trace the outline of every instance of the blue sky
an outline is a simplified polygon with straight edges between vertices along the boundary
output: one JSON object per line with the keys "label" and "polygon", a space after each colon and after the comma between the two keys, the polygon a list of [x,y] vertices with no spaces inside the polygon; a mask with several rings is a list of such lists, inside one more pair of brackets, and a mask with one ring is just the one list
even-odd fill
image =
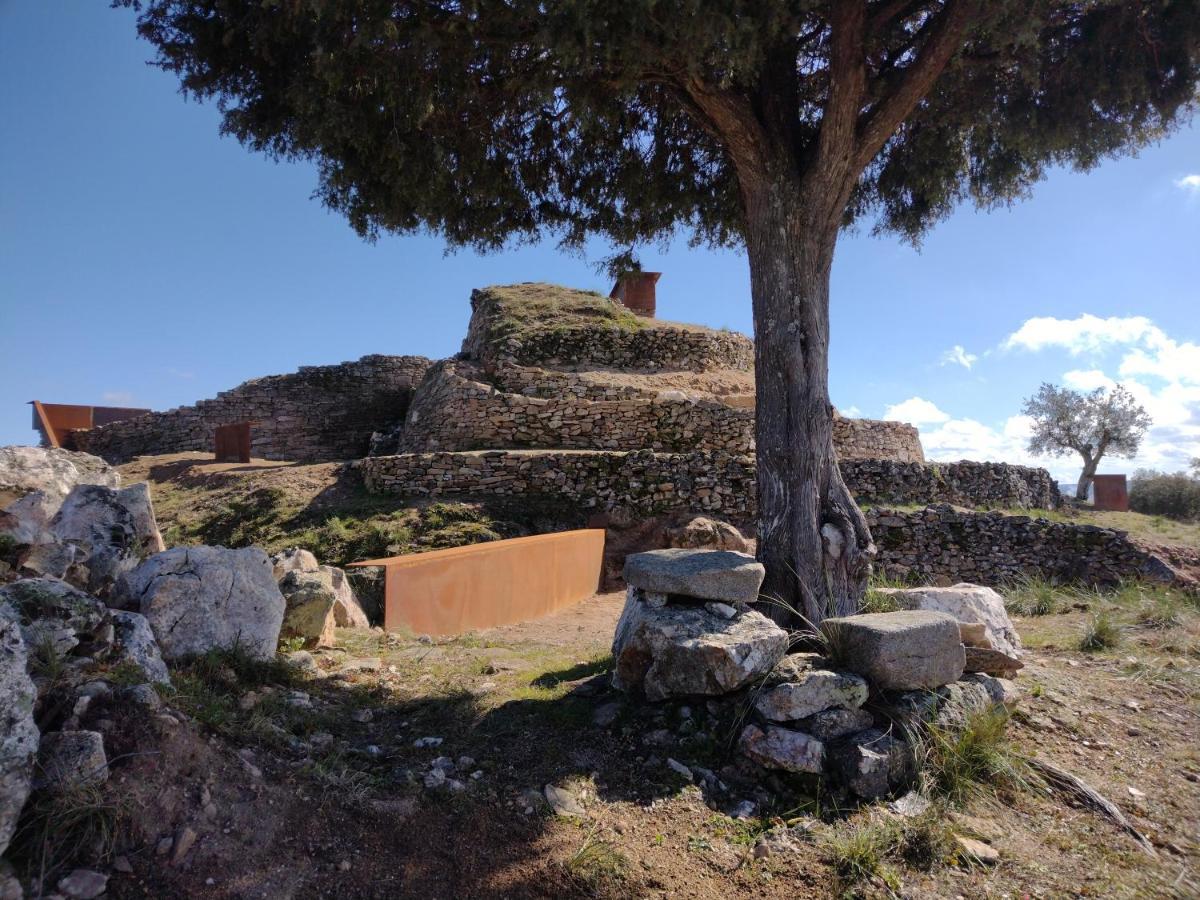
{"label": "blue sky", "polygon": [[[388,237],[371,246],[310,198],[317,179],[310,165],[274,163],[219,135],[216,109],[181,99],[174,78],[145,65],[152,48],[135,38],[132,14],[97,0],[0,0],[0,397],[0,444],[33,442],[27,400],[132,405],[164,409],[208,397],[247,378],[377,353],[448,355],[457,351],[467,320],[472,286],[539,279],[606,291],[592,265],[607,249],[597,245],[588,259],[561,253],[551,243],[483,257],[464,251],[448,257],[436,236]],[[1200,450],[1200,125],[1186,128],[1136,157],[1113,161],[1090,173],[1055,172],[1023,203],[987,214],[964,208],[932,232],[919,252],[891,238],[844,234],[833,271],[832,399],[841,409],[869,417],[897,416],[919,425],[928,456],[1036,462],[1069,479],[1078,471],[1074,460],[1035,459],[1025,454],[1021,401],[1044,380],[1084,387],[1123,381],[1147,404],[1157,424],[1138,460],[1109,462],[1102,470],[1126,472],[1142,464],[1177,470]],[[645,268],[661,270],[660,316],[751,332],[748,272],[743,254],[689,248],[684,240],[664,251],[642,247]]]}

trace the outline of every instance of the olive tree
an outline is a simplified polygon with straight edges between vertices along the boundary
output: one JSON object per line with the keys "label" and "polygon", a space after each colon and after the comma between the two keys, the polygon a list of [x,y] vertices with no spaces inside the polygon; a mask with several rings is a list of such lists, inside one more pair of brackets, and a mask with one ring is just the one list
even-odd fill
{"label": "olive tree", "polygon": [[990,208],[1020,198],[1053,166],[1086,167],[1160,137],[1192,109],[1196,98],[1200,4],[1189,0],[592,0],[115,0],[140,9],[139,32],[157,47],[157,64],[179,76],[186,94],[219,102],[224,130],[258,152],[316,161],[320,198],[364,236],[431,229],[453,245],[492,250],[549,235],[576,249],[594,234],[619,251],[685,234],[700,244],[743,247],[748,258],[756,346],[759,555],[768,568],[764,594],[777,601],[780,621],[796,609],[812,620],[857,609],[874,553],[870,532],[837,468],[828,387],[830,269],[840,230],[858,221],[913,241],[962,200]]}
{"label": "olive tree", "polygon": [[1100,388],[1084,393],[1043,383],[1037,393],[1025,401],[1023,413],[1033,419],[1033,428],[1028,445],[1029,452],[1062,456],[1077,452],[1083,458],[1083,469],[1076,488],[1076,499],[1086,500],[1099,463],[1106,454],[1127,458],[1135,455],[1151,422],[1149,415],[1125,388],[1118,384],[1110,390]]}

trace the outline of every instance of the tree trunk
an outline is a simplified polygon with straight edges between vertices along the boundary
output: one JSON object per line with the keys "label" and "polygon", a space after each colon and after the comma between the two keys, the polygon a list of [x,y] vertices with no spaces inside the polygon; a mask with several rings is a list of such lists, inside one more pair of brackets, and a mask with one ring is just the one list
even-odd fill
{"label": "tree trunk", "polygon": [[838,223],[815,225],[795,184],[775,184],[756,192],[745,191],[748,255],[750,264],[755,334],[758,556],[768,569],[763,591],[764,611],[782,625],[818,624],[824,617],[856,613],[866,584],[874,549],[868,527],[841,477],[832,440],[832,408],[828,397],[829,281]]}
{"label": "tree trunk", "polygon": [[1093,458],[1085,455],[1084,458],[1085,462],[1083,470],[1077,485],[1075,498],[1080,501],[1087,501],[1090,487],[1097,469],[1098,468],[1099,456]]}

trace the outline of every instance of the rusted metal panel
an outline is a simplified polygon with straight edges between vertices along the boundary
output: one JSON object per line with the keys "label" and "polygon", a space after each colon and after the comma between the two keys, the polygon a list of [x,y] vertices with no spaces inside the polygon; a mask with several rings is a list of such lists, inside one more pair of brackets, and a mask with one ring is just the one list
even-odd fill
{"label": "rusted metal panel", "polygon": [[43,441],[47,446],[71,448],[70,432],[77,430],[88,430],[94,427],[149,414],[152,410],[137,408],[101,407],[85,405],[44,403],[35,400],[30,402],[33,408],[33,428],[42,434]]}
{"label": "rusted metal panel", "polygon": [[1097,475],[1093,477],[1093,508],[1097,510],[1116,511],[1128,511],[1129,503],[1126,474],[1118,475]]}
{"label": "rusted metal panel", "polygon": [[596,593],[599,585],[605,533],[603,529],[585,529],[477,544],[469,546],[355,563],[351,565],[386,567],[384,628],[390,632],[406,628],[420,634],[447,635],[534,619],[579,602]]}
{"label": "rusted metal panel", "polygon": [[656,272],[633,272],[621,276],[614,285],[609,297],[617,300],[628,309],[638,315],[652,319],[656,312],[656,285],[662,273]]}
{"label": "rusted metal panel", "polygon": [[215,457],[217,462],[249,463],[251,459],[251,443],[250,428],[253,423],[249,422],[242,422],[217,426],[215,430]]}

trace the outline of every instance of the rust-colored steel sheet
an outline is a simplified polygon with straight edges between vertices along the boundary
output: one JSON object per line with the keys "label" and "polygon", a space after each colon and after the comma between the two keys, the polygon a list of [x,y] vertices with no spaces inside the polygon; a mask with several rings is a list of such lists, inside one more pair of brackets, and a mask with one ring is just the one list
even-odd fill
{"label": "rust-colored steel sheet", "polygon": [[418,634],[447,635],[534,619],[579,602],[594,594],[598,590],[605,535],[604,529],[583,529],[479,544],[355,563],[353,565],[386,567],[384,628],[390,632],[407,628]]}
{"label": "rust-colored steel sheet", "polygon": [[1097,510],[1118,511],[1128,511],[1129,503],[1126,474],[1118,475],[1097,475],[1093,477],[1093,508]]}
{"label": "rust-colored steel sheet", "polygon": [[250,463],[251,459],[251,452],[250,421],[217,426],[215,430],[215,461],[220,462]]}
{"label": "rust-colored steel sheet", "polygon": [[35,400],[31,402],[33,409],[33,427],[42,434],[44,442],[51,447],[62,447],[71,448],[70,432],[77,430],[88,430],[95,427],[148,414],[152,410],[137,408],[99,407],[84,405],[43,403]]}

